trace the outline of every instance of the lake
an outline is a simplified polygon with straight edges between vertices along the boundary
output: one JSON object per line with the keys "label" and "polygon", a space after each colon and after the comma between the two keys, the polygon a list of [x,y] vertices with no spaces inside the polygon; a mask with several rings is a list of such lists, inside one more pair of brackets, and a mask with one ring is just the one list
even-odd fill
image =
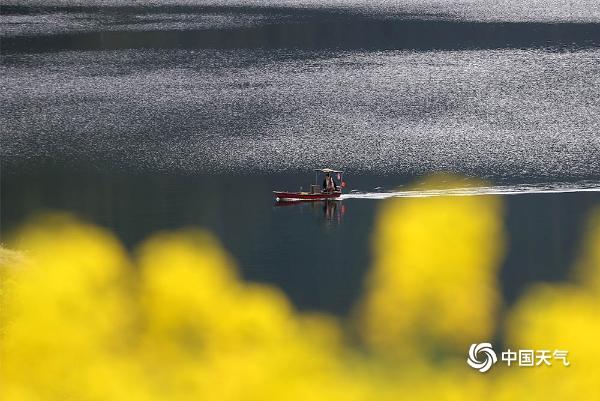
{"label": "lake", "polygon": [[[307,3],[293,8],[283,2],[249,2],[242,6],[165,2],[149,8],[122,2],[58,2],[53,7],[33,1],[2,7],[1,123],[2,175],[1,240],[34,213],[47,210],[64,210],[111,229],[130,248],[157,231],[197,225],[214,233],[235,258],[245,279],[273,283],[282,288],[299,308],[346,314],[362,289],[363,278],[371,262],[372,232],[381,203],[419,178],[440,171],[483,179],[505,200],[509,248],[501,272],[502,292],[509,303],[532,282],[564,280],[576,255],[588,212],[600,202],[600,55],[600,15],[590,12],[586,1],[575,3],[566,11],[553,1],[540,18],[534,6],[518,7],[515,2],[482,2],[466,9],[459,2],[391,2],[387,9],[356,2],[344,7]],[[307,188],[314,168],[326,166],[346,170],[349,190],[358,191],[339,202],[276,206],[271,190]]]}

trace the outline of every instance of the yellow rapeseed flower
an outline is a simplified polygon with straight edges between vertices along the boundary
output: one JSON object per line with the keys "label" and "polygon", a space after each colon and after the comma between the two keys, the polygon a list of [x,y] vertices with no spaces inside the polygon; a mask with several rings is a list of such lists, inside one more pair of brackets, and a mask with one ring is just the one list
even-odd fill
{"label": "yellow rapeseed flower", "polygon": [[[536,284],[500,318],[501,299],[497,279],[505,242],[500,198],[484,196],[390,200],[382,205],[373,236],[374,262],[354,317],[348,321],[317,313],[298,313],[280,290],[270,285],[244,282],[238,275],[235,264],[212,235],[198,229],[156,234],[144,242],[131,257],[110,232],[63,215],[53,215],[27,223],[15,236],[14,251],[0,251],[0,394],[2,401],[155,401],[295,401],[340,400],[356,401],[439,400],[566,400],[574,397],[600,401],[598,358],[600,351],[595,335],[600,331],[600,211],[593,214],[572,279],[569,283]],[[484,375],[468,367],[465,361],[469,343],[490,342],[500,333],[507,348],[568,349],[571,367],[509,368],[499,366]],[[438,177],[425,181],[421,188],[465,185],[454,177]]]}
{"label": "yellow rapeseed flower", "polygon": [[[443,196],[426,198],[401,198],[392,200],[382,207],[373,238],[375,258],[373,267],[369,275],[367,292],[360,310],[361,331],[366,343],[386,354],[422,353],[428,349],[436,349],[463,353],[470,343],[493,337],[500,300],[497,285],[497,271],[504,251],[504,237],[501,202],[496,197],[453,197]],[[451,177],[434,177],[421,187],[428,189],[456,185],[457,181]]]}

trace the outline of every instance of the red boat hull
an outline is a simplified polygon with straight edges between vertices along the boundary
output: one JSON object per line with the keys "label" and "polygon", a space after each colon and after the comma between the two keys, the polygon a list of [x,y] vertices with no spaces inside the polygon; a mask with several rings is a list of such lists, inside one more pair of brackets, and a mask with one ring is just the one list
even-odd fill
{"label": "red boat hull", "polygon": [[300,192],[296,192],[274,191],[274,196],[278,202],[308,201],[315,201],[331,199],[339,198],[341,196],[341,192],[337,191],[330,193],[318,193]]}

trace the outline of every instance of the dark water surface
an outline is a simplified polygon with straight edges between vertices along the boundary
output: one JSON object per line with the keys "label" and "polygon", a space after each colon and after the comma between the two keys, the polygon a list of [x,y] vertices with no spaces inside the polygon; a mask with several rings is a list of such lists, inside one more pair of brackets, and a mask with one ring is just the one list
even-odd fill
{"label": "dark water surface", "polygon": [[[275,188],[295,188],[310,181],[310,175],[188,175],[67,172],[48,169],[44,171],[4,175],[2,185],[1,231],[3,238],[34,212],[67,210],[85,219],[110,228],[130,249],[156,231],[193,226],[205,228],[216,235],[238,262],[242,275],[247,279],[276,284],[283,289],[299,308],[326,310],[341,314],[347,313],[361,292],[364,275],[371,264],[372,233],[378,210],[384,200],[355,198],[329,203],[311,203],[277,206],[270,191]],[[503,196],[506,206],[506,223],[509,239],[508,252],[500,272],[505,299],[510,302],[532,282],[565,279],[578,251],[585,220],[591,208],[600,205],[600,192],[579,192],[575,193],[539,193]],[[370,190],[374,198],[383,192],[373,190],[373,186],[392,187],[399,177],[363,176],[347,177],[351,188]]]}
{"label": "dark water surface", "polygon": [[[234,6],[216,2],[160,1],[150,8],[123,1],[63,2],[0,2],[1,78],[0,84],[1,218],[2,239],[35,212],[63,209],[113,230],[130,249],[155,231],[200,225],[216,234],[238,261],[245,278],[280,285],[299,307],[346,313],[361,291],[363,277],[371,262],[371,235],[383,196],[376,186],[393,191],[428,173],[444,171],[487,179],[499,192],[526,192],[519,195],[504,195],[510,248],[501,272],[504,295],[509,302],[533,281],[565,279],[577,252],[586,214],[600,202],[600,192],[577,192],[581,188],[598,187],[600,179],[600,13],[591,0],[573,2],[547,1],[483,1],[475,3],[431,0],[387,2],[386,8],[359,1],[339,7],[330,2],[303,2],[300,8],[286,2],[256,1]],[[349,188],[366,193],[336,202],[275,207],[270,191],[308,185],[312,168],[327,165],[348,171]]]}

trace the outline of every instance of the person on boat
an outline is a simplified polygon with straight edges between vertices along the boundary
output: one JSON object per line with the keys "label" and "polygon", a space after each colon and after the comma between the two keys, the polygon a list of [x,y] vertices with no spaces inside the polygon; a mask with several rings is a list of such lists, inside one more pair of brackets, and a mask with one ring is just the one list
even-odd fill
{"label": "person on boat", "polygon": [[327,172],[325,176],[325,178],[323,182],[323,188],[324,192],[326,192],[330,193],[335,191],[336,190],[336,186],[334,181],[333,178],[329,172]]}

